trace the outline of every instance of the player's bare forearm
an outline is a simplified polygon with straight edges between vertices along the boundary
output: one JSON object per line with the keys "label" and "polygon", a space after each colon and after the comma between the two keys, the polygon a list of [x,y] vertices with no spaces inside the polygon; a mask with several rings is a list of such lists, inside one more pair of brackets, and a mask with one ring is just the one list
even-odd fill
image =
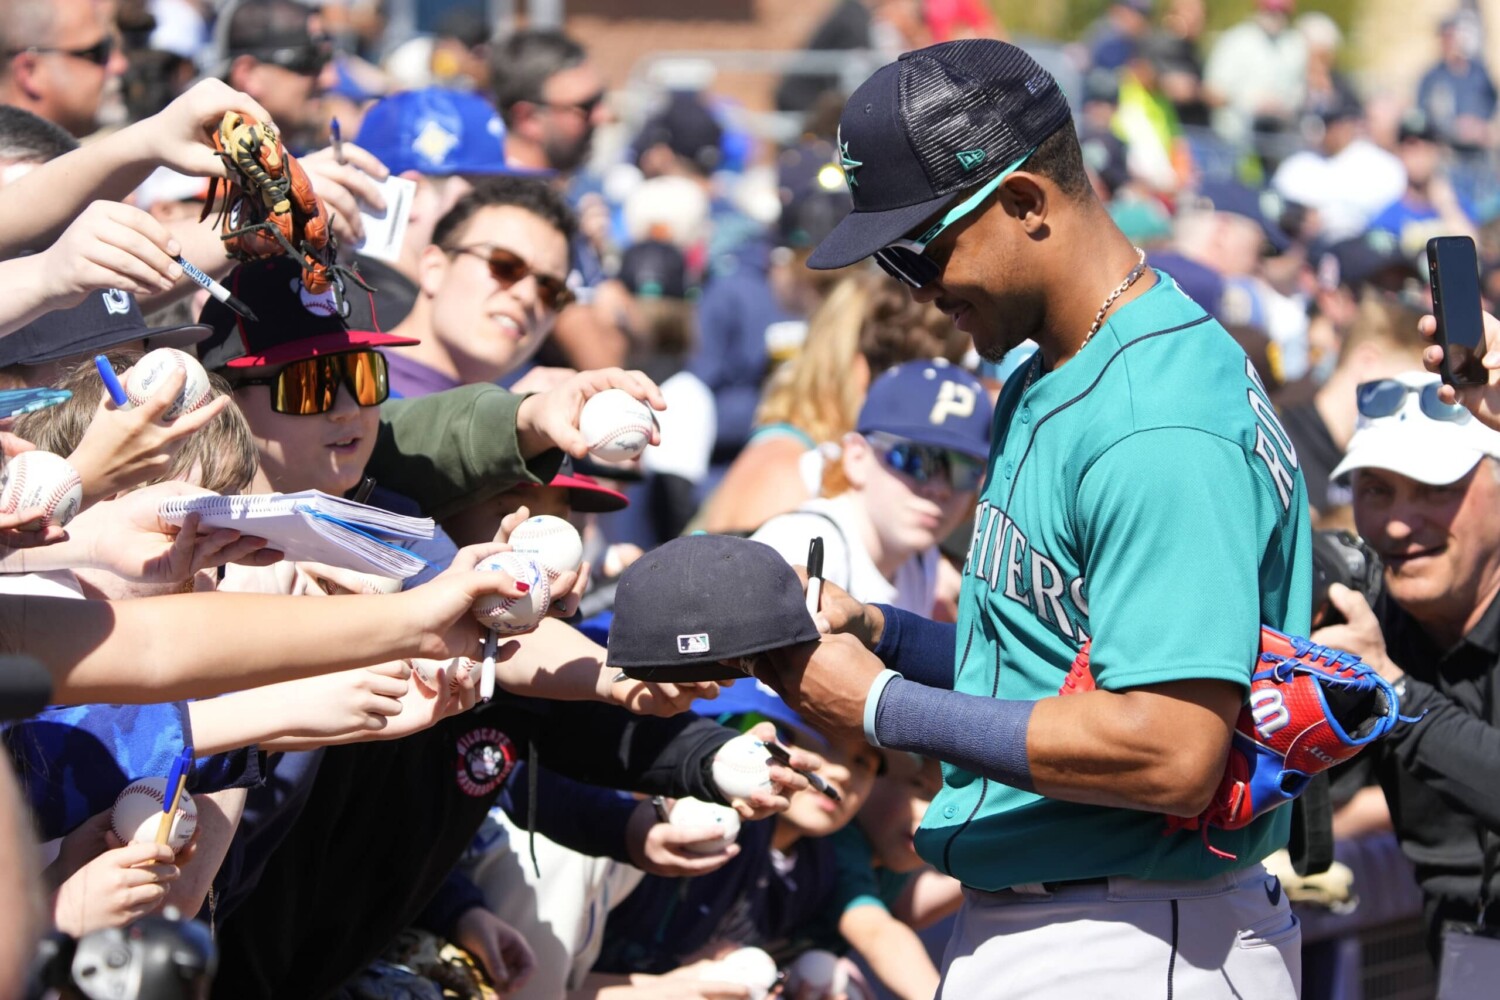
{"label": "player's bare forearm", "polygon": [[1243,690],[1224,681],[1194,680],[1168,683],[1121,692],[1094,691],[1066,698],[1048,698],[1038,702],[1032,715],[1027,742],[1035,791],[1048,797],[1096,805],[1152,811],[1181,816],[1196,816],[1206,808],[1223,774],[1233,727],[1243,702]]}
{"label": "player's bare forearm", "polygon": [[923,944],[912,929],[899,921],[881,906],[865,905],[846,910],[839,920],[839,932],[863,958],[888,990],[903,1000],[927,1000],[935,995],[940,977]]}
{"label": "player's bare forearm", "polygon": [[1101,691],[1029,702],[989,698],[894,680],[879,693],[875,732],[881,745],[922,753],[996,780],[1061,800],[1185,816],[1197,815],[1206,807],[1223,773],[1233,723],[1244,697],[1238,686],[1222,681],[1180,681],[1117,693]]}
{"label": "player's bare forearm", "polygon": [[188,711],[195,750],[199,757],[222,753],[261,743],[264,749],[284,750],[288,748],[269,745],[288,730],[282,725],[281,707],[270,695],[280,687],[260,688],[189,702]]}

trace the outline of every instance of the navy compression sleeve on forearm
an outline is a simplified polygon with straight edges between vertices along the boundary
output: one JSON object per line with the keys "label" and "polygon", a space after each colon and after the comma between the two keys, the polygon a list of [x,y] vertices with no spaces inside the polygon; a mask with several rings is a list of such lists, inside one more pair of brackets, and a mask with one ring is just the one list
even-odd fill
{"label": "navy compression sleeve on forearm", "polygon": [[882,688],[874,714],[874,732],[880,746],[920,753],[1025,791],[1034,791],[1027,752],[1027,731],[1035,701],[993,699],[930,687],[900,679],[892,679]]}
{"label": "navy compression sleeve on forearm", "polygon": [[939,623],[913,613],[878,603],[885,622],[881,638],[873,651],[889,669],[895,670],[905,678],[931,687],[952,689],[955,668],[956,625]]}

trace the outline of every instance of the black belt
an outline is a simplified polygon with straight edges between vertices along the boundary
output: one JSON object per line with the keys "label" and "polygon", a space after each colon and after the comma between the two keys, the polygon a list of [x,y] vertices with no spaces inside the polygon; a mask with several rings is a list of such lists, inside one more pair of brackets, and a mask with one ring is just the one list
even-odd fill
{"label": "black belt", "polygon": [[1045,882],[1041,885],[1049,892],[1054,892],[1068,888],[1106,884],[1110,881],[1108,875],[1082,879]]}

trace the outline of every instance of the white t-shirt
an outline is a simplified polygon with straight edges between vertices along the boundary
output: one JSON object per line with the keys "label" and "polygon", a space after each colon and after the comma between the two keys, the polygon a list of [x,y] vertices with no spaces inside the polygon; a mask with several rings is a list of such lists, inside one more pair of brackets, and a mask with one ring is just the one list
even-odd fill
{"label": "white t-shirt", "polygon": [[935,602],[937,564],[941,557],[936,547],[915,555],[899,567],[893,581],[885,578],[860,540],[858,520],[848,497],[812,499],[792,512],[772,518],[751,536],[754,540],[770,545],[793,565],[805,564],[811,539],[821,535],[824,540],[823,576],[845,590],[861,602],[886,604],[929,617]]}

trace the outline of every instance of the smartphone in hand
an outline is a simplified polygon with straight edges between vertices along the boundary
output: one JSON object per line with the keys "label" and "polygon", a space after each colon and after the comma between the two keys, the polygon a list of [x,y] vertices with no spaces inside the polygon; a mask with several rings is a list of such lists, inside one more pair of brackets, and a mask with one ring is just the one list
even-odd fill
{"label": "smartphone in hand", "polygon": [[1446,384],[1457,387],[1488,384],[1488,371],[1481,365],[1486,349],[1483,312],[1480,297],[1478,261],[1474,241],[1466,236],[1434,237],[1427,242],[1429,273],[1436,324],[1436,342],[1444,349],[1440,375]]}

